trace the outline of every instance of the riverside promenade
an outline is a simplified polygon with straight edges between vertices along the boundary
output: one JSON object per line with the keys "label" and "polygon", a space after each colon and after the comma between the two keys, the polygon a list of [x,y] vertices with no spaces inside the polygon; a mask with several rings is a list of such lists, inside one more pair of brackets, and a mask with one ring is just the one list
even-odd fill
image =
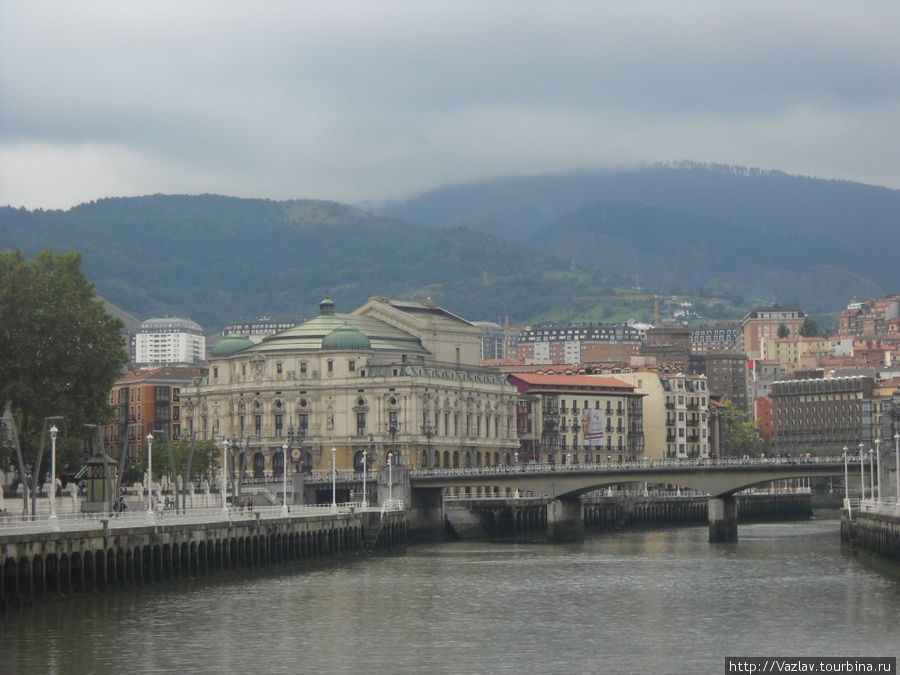
{"label": "riverside promenade", "polygon": [[391,500],[377,507],[354,503],[307,506],[238,507],[134,512],[121,514],[74,514],[67,516],[5,516],[0,524],[0,609],[80,593],[125,586],[176,581],[290,563],[298,563],[380,550],[390,550],[406,542],[406,512],[402,500]]}

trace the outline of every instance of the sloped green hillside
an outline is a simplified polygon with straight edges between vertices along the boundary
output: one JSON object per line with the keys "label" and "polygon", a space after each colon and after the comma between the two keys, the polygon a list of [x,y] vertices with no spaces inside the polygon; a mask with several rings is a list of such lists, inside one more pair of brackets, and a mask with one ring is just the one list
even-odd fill
{"label": "sloped green hillside", "polygon": [[139,318],[169,314],[190,317],[211,332],[236,319],[264,316],[297,318],[314,314],[319,300],[329,291],[340,310],[349,311],[373,295],[409,298],[431,297],[449,310],[472,320],[496,320],[509,314],[514,322],[537,320],[591,290],[592,277],[568,272],[567,264],[493,236],[457,228],[438,230],[378,217],[342,204],[320,201],[282,202],[214,196],[156,196],[104,199],[62,212],[0,208],[0,247],[21,249],[30,256],[40,249],[81,251],[84,269],[103,298]]}

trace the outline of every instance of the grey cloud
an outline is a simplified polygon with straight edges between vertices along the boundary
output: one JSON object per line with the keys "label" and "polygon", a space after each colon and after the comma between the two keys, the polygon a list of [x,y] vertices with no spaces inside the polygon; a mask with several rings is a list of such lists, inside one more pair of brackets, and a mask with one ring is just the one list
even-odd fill
{"label": "grey cloud", "polygon": [[[126,189],[138,191],[216,191],[274,197],[311,196],[348,200],[388,198],[443,182],[488,175],[669,159],[716,161],[898,185],[896,172],[883,157],[897,155],[900,122],[895,115],[900,97],[900,11],[894,3],[796,0],[781,2],[438,2],[336,3],[274,2],[34,3],[11,0],[0,7],[0,175],[15,178],[0,181],[0,202],[56,206],[83,182],[84,200]],[[102,166],[103,159],[123,165],[121,171],[96,172],[96,180],[39,169],[42,157],[53,156],[60,167]]]}

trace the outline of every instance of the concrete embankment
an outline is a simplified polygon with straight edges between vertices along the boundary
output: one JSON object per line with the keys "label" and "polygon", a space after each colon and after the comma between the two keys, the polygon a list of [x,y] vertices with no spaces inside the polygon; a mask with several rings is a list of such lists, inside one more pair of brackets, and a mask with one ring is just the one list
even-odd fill
{"label": "concrete embankment", "polygon": [[182,581],[234,571],[333,558],[379,549],[390,550],[405,543],[407,534],[405,512],[382,513],[351,513],[324,514],[313,517],[246,517],[199,523],[160,523],[111,528],[108,521],[95,529],[30,532],[0,535],[0,609],[84,593],[137,585]]}
{"label": "concrete embankment", "polygon": [[854,510],[850,514],[844,509],[841,515],[841,538],[844,543],[894,562],[900,562],[900,519],[895,508],[892,513],[889,509],[885,508],[880,511],[876,509],[865,511]]}

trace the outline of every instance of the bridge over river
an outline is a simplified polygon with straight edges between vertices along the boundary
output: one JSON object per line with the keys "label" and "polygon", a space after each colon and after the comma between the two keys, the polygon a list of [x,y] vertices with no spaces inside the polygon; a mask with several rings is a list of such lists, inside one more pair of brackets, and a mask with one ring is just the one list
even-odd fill
{"label": "bridge over river", "polygon": [[564,534],[566,530],[577,529],[580,522],[581,495],[613,485],[636,483],[664,484],[683,487],[709,494],[709,523],[710,541],[735,541],[737,537],[737,518],[735,493],[747,488],[769,484],[778,481],[800,478],[844,476],[845,465],[841,457],[812,457],[800,460],[782,458],[737,460],[731,459],[667,460],[644,460],[631,462],[558,465],[554,464],[537,464],[449,469],[413,469],[408,474],[412,523],[434,521],[442,494],[447,490],[463,494],[508,496],[526,492],[541,494],[552,500],[548,523],[555,525],[556,534]]}

